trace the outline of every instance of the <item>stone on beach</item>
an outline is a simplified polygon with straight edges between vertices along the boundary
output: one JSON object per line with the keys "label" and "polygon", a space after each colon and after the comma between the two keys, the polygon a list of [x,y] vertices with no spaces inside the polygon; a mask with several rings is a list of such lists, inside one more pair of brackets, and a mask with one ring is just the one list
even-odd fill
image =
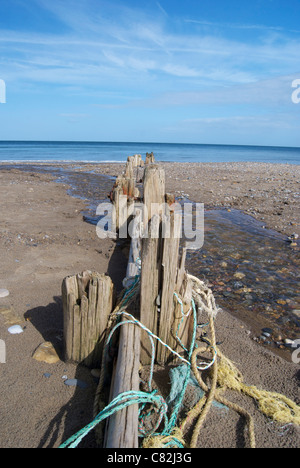
{"label": "stone on beach", "polygon": [[43,362],[50,364],[54,364],[58,362],[60,360],[51,342],[44,342],[39,346],[35,352],[34,351],[33,357],[36,361]]}
{"label": "stone on beach", "polygon": [[8,329],[8,331],[9,333],[14,335],[23,333],[23,330],[21,326],[19,325],[14,325]]}
{"label": "stone on beach", "polygon": [[244,273],[238,272],[234,274],[234,278],[239,279],[239,280],[244,279],[246,275]]}
{"label": "stone on beach", "polygon": [[78,387],[84,389],[88,387],[87,383],[78,379],[68,379],[63,383],[67,386],[72,387]]}
{"label": "stone on beach", "polygon": [[0,289],[0,298],[4,298],[9,296],[9,291],[5,289]]}

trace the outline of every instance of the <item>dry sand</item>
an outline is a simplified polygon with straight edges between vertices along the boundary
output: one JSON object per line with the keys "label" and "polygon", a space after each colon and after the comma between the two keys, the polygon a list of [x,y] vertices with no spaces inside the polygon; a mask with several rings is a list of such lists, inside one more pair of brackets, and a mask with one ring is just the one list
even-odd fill
{"label": "dry sand", "polygon": [[[1,392],[0,421],[0,448],[55,448],[91,420],[96,384],[88,369],[61,361],[55,364],[39,363],[31,357],[41,343],[51,341],[62,360],[62,329],[61,282],[64,277],[87,269],[109,273],[118,286],[123,278],[127,261],[119,247],[109,240],[99,241],[94,227],[83,222],[81,210],[85,208],[85,202],[66,195],[67,187],[54,181],[50,175],[2,169],[0,175],[1,222],[0,229],[0,252],[1,258],[0,289],[7,288],[10,292],[9,297],[0,299],[0,307],[10,306],[24,329],[21,335],[9,335],[8,315],[0,315],[0,339],[5,341],[7,353],[6,364],[0,364]],[[167,164],[167,191],[185,191],[195,201],[200,201],[212,206],[224,205],[246,210],[254,210],[251,215],[264,218],[267,225],[288,235],[299,232],[299,166],[242,164],[180,165]],[[247,383],[271,391],[281,392],[299,404],[299,366],[276,356],[250,339],[244,323],[224,311],[216,320],[217,340],[222,342],[221,349],[241,370]],[[198,447],[242,447],[248,443],[243,420],[233,412],[213,408],[201,432]],[[289,424],[286,428],[270,421],[259,412],[254,402],[248,398],[227,393],[230,398],[241,403],[255,417],[255,427],[258,447],[299,447],[300,428]],[[94,171],[118,176],[123,165],[92,165]],[[88,384],[87,389],[64,386],[63,376],[79,379]],[[162,368],[154,376],[158,385],[163,381],[162,391],[167,392],[166,379]],[[83,442],[83,447],[94,447],[95,443],[92,435]],[[78,171],[90,170],[91,165],[82,165]]]}

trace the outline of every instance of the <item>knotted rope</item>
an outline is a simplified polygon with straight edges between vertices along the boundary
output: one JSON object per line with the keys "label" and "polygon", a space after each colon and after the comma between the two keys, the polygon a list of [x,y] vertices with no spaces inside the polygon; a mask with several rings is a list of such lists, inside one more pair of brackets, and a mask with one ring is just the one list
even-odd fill
{"label": "knotted rope", "polygon": [[[254,386],[248,386],[243,383],[242,374],[230,360],[217,348],[214,321],[220,310],[217,306],[212,292],[205,283],[192,275],[187,275],[193,284],[193,297],[191,305],[194,325],[190,348],[186,359],[181,356],[164,343],[141,323],[125,310],[129,304],[134,301],[140,290],[139,276],[131,287],[123,292],[119,303],[109,318],[99,384],[96,392],[93,421],[63,444],[61,448],[67,447],[72,448],[77,447],[86,435],[114,413],[132,404],[140,404],[143,410],[146,404],[151,404],[159,415],[154,427],[148,434],[142,427],[142,417],[139,425],[140,429],[140,435],[144,437],[143,448],[159,448],[176,447],[182,448],[188,446],[184,436],[187,426],[197,418],[190,444],[191,449],[197,447],[201,429],[208,415],[214,400],[239,413],[246,419],[249,429],[250,447],[255,448],[255,435],[253,418],[248,412],[239,406],[227,400],[222,394],[227,389],[235,390],[249,396],[257,401],[260,409],[265,415],[281,423],[292,423],[300,425],[300,407],[286,397],[277,393],[260,390]],[[128,324],[139,326],[148,334],[151,344],[153,353],[148,387],[150,392],[126,392],[116,398],[106,407],[100,402],[104,383],[106,368],[106,354],[113,334],[120,326]],[[152,389],[151,384],[153,373],[155,350],[154,340],[157,340],[177,357],[183,361],[187,369],[180,394],[172,411],[169,419],[167,415],[169,409],[165,400]],[[195,406],[188,413],[185,419],[177,426],[179,411],[182,404],[192,371],[199,385],[205,394]],[[210,329],[210,340],[208,347],[198,347],[196,343],[197,315],[196,305],[201,314],[205,312],[208,316],[208,325]],[[212,353],[212,359],[209,363],[205,362],[197,363],[198,356],[208,349]],[[211,384],[210,388],[204,383],[200,371],[211,369]],[[184,315],[182,302],[178,294],[174,293],[179,303],[181,303],[183,316],[187,318],[188,314]],[[125,316],[127,320],[120,322],[121,316]],[[163,421],[163,428],[157,433]]]}

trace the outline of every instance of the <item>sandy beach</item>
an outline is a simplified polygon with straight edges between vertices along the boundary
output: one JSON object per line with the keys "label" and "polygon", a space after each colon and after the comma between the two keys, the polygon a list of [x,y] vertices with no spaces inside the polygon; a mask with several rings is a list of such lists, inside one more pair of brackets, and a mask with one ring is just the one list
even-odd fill
{"label": "sandy beach", "polygon": [[[1,260],[0,287],[9,291],[9,297],[0,298],[0,339],[6,343],[6,363],[0,364],[1,390],[0,423],[0,448],[56,448],[69,437],[91,421],[97,381],[87,368],[64,362],[62,350],[63,323],[62,318],[61,284],[64,277],[88,270],[108,273],[119,288],[125,275],[127,259],[118,244],[110,240],[99,240],[94,226],[83,221],[83,211],[88,209],[87,194],[78,199],[69,195],[67,183],[49,172],[31,168],[25,171],[2,164],[0,168],[0,196],[1,204],[0,249]],[[282,235],[282,242],[287,243],[292,257],[299,261],[299,244],[289,247],[288,236],[300,236],[300,166],[264,164],[260,163],[177,164],[161,163],[166,171],[167,191],[205,204],[208,209],[218,207],[240,210],[261,222],[265,229],[272,229]],[[300,377],[299,365],[292,362],[290,351],[283,350],[282,357],[256,342],[249,332],[249,322],[223,309],[216,319],[216,333],[222,352],[235,363],[243,375],[246,383],[267,390],[282,393],[300,405],[299,381]],[[212,408],[199,437],[199,447],[210,448],[244,447],[248,442],[243,418],[231,410]],[[272,422],[260,413],[255,402],[247,397],[228,392],[228,398],[240,404],[254,416],[257,446],[264,448],[298,448],[300,443],[300,428],[292,424],[284,425]],[[99,192],[90,194],[99,202],[105,198],[112,183],[111,179],[104,179],[101,175],[114,177],[120,174],[125,165],[117,164],[69,164],[70,172],[76,170],[76,177],[87,191],[92,177],[94,186],[99,176]],[[56,364],[37,362],[33,357],[35,351],[44,341],[52,343],[60,359]],[[168,389],[164,369],[156,369],[155,382],[165,394]],[[7,329],[13,324],[20,324],[24,333],[12,336]],[[74,387],[65,385],[66,378],[79,380],[85,385]],[[296,313],[300,307],[300,296],[292,298],[290,305]],[[80,446],[91,448],[96,446],[92,434]],[[292,339],[300,338],[300,326],[295,321]]]}

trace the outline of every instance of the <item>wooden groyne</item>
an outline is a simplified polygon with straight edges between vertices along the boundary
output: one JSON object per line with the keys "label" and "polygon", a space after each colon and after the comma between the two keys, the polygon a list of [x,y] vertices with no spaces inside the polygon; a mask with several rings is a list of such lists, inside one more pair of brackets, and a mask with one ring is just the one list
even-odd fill
{"label": "wooden groyne", "polygon": [[[147,366],[154,362],[163,365],[176,360],[176,353],[183,354],[190,344],[192,327],[192,314],[190,314],[192,287],[185,270],[186,249],[180,249],[180,240],[182,224],[182,213],[175,210],[175,197],[165,192],[165,172],[155,161],[152,153],[147,153],[145,163],[140,155],[129,157],[124,172],[117,179],[110,196],[114,208],[113,213],[117,236],[127,237],[130,244],[127,272],[123,282],[124,288],[124,297],[134,289],[134,299],[127,308],[118,307],[115,290],[112,280],[105,274],[87,272],[64,279],[62,290],[63,300],[65,359],[91,367],[107,367],[106,350],[105,342],[113,325],[120,329],[116,345],[118,349],[117,356],[111,367],[109,400],[112,401],[119,395],[132,391],[139,392],[139,366]],[[104,432],[104,446],[114,448],[133,448],[138,446],[138,403],[120,410],[108,418]],[[103,407],[103,387],[98,393],[95,407],[99,410]],[[149,339],[149,332],[159,340],[153,351],[153,340]],[[134,326],[133,319],[141,326]]]}

